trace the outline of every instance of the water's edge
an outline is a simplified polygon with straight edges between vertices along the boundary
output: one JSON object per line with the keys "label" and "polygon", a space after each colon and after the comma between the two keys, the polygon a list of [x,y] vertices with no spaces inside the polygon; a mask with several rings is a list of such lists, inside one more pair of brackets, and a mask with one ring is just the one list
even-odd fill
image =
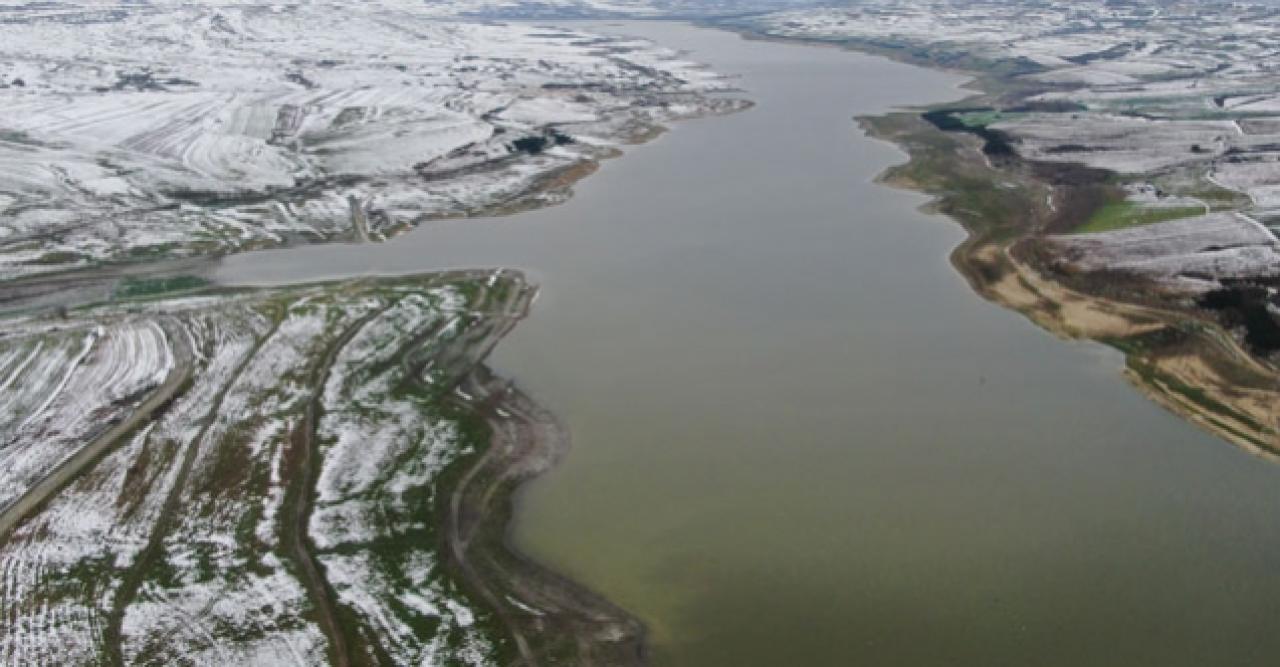
{"label": "water's edge", "polygon": [[[876,182],[929,196],[921,211],[941,214],[964,229],[966,237],[950,254],[950,263],[980,297],[1022,315],[1040,327],[1065,340],[1089,340],[1116,349],[1125,355],[1124,378],[1139,392],[1176,415],[1251,454],[1280,463],[1280,419],[1274,412],[1280,401],[1280,369],[1254,353],[1210,315],[1141,299],[1137,302],[1121,300],[1065,284],[1047,270],[1035,247],[1036,223],[1046,212],[1031,204],[1022,210],[1025,221],[1014,237],[958,202],[962,197],[945,185],[945,172],[987,173],[993,190],[998,181],[1021,180],[1028,189],[1043,189],[1055,196],[1053,185],[1044,180],[993,168],[975,149],[955,152],[944,168],[928,162],[938,156],[921,145],[940,139],[956,142],[939,129],[917,119],[918,114],[947,107],[988,104],[997,94],[998,76],[981,71],[958,69],[873,44],[772,36],[752,29],[712,21],[707,27],[730,30],[748,39],[843,49],[968,78],[961,86],[973,94],[965,99],[854,119],[867,136],[895,145],[908,158],[905,164],[890,165],[877,176]],[[1139,294],[1152,287],[1137,279],[1125,283],[1127,290]],[[1057,206],[1074,211],[1067,191]],[[921,180],[916,171],[943,177],[933,182]],[[1125,281],[1125,276],[1114,276],[1112,281]]]}

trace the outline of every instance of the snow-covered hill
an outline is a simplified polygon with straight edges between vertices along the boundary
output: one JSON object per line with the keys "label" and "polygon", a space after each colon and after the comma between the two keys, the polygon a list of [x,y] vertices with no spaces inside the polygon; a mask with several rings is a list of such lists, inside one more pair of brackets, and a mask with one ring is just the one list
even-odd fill
{"label": "snow-covered hill", "polygon": [[536,205],[561,199],[576,170],[674,119],[736,107],[737,102],[703,96],[727,85],[713,73],[656,44],[524,23],[504,24],[441,20],[446,8],[407,2],[277,5],[249,3],[85,3],[0,10],[0,277],[101,262],[232,251],[300,239],[381,238],[423,219]]}

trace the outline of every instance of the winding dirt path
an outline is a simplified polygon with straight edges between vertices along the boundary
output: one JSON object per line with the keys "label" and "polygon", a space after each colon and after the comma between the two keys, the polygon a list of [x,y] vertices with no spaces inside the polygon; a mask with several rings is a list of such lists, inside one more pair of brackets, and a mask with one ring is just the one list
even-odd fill
{"label": "winding dirt path", "polygon": [[336,597],[315,557],[308,535],[308,527],[313,505],[313,490],[320,471],[320,458],[316,453],[316,433],[322,408],[323,392],[337,355],[367,323],[385,311],[385,307],[364,315],[346,328],[325,351],[310,379],[312,389],[302,421],[291,436],[284,477],[290,481],[285,494],[283,514],[289,518],[282,523],[282,540],[290,557],[297,565],[302,583],[314,608],[317,622],[330,643],[331,664],[341,667],[366,663],[364,654],[354,652],[338,620]]}

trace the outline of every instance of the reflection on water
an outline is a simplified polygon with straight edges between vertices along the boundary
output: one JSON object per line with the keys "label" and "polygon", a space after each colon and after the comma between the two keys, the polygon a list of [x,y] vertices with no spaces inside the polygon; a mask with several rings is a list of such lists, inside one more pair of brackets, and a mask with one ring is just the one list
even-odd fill
{"label": "reflection on water", "polygon": [[1254,665],[1280,654],[1280,471],[1214,439],[1146,401],[1120,379],[1121,357],[1096,345],[1062,342],[972,295],[945,259],[962,234],[951,222],[915,212],[922,198],[870,183],[900,152],[860,136],[850,116],[960,96],[953,77],[830,49],[741,40],[732,34],[646,21],[607,28],[651,37],[737,75],[758,107],[744,114],[692,122],[602,168],[567,205],[506,218],[434,223],[385,245],[310,247],[237,256],[220,267],[223,279],[252,282],[468,266],[522,267],[544,289],[531,318],[499,347],[494,364],[566,420],[576,448],[562,467],[528,489],[518,520],[517,539],[528,551],[634,611],[651,627],[657,663],[675,665]]}

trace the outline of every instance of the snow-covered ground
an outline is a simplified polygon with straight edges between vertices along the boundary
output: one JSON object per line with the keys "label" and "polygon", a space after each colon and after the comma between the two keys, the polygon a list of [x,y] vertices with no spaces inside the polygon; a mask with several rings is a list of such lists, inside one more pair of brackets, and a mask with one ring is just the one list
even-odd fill
{"label": "snow-covered ground", "polygon": [[192,367],[190,384],[22,522],[0,547],[0,664],[47,665],[106,663],[113,643],[126,664],[325,664],[329,644],[286,537],[297,525],[297,506],[286,500],[286,486],[298,481],[298,441],[313,399],[321,409],[314,444],[319,469],[312,520],[302,527],[335,601],[361,625],[349,631],[371,637],[398,664],[492,664],[494,640],[479,622],[486,613],[473,607],[439,568],[432,502],[439,473],[471,446],[423,378],[438,351],[505,316],[503,302],[479,303],[486,290],[526,290],[517,274],[500,272],[464,278],[414,278],[244,292],[214,297],[163,298],[90,309],[70,316],[0,322],[0,432],[5,436],[0,480],[6,503],[105,428],[107,415],[126,411],[178,367]]}
{"label": "snow-covered ground", "polygon": [[642,40],[608,37],[536,24],[448,21],[465,3],[98,3],[13,7],[0,12],[0,277],[114,260],[221,252],[300,239],[380,238],[423,219],[557,200],[563,193],[545,193],[558,173],[610,153],[654,126],[680,117],[736,108],[738,102],[704,95],[727,87],[727,81],[674,51]]}
{"label": "snow-covered ground", "polygon": [[[433,298],[445,303],[457,295],[438,293],[406,297],[365,324],[336,358],[323,394],[324,416],[317,430],[324,455],[309,532],[338,597],[372,628],[395,664],[484,664],[486,652],[484,635],[475,632],[473,611],[454,602],[458,596],[451,581],[441,576],[433,546],[439,542],[432,518],[415,509],[424,501],[435,502],[435,478],[458,454],[459,435],[454,421],[423,417],[436,411],[427,400],[395,390],[403,371],[395,362],[409,341],[402,331],[434,331],[443,341],[458,333],[462,325],[457,313],[430,305]],[[425,622],[437,623],[435,635],[425,637],[413,629]]]}

